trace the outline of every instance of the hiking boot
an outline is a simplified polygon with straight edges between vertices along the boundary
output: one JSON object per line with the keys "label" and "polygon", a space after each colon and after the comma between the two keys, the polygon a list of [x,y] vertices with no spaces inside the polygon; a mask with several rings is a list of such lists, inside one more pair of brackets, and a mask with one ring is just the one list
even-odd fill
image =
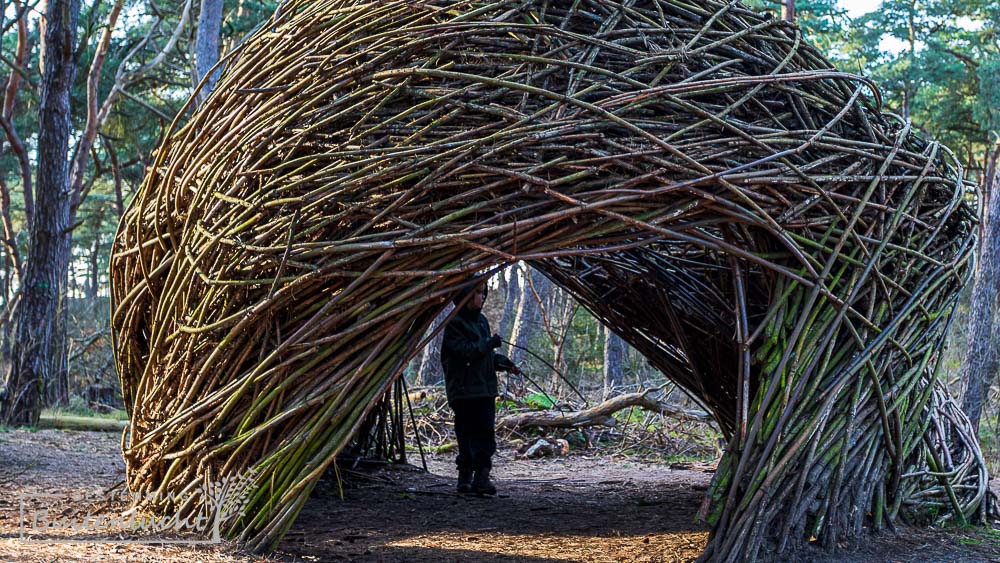
{"label": "hiking boot", "polygon": [[495,495],[497,491],[495,486],[490,479],[490,469],[481,469],[476,471],[472,482],[472,492],[482,495]]}
{"label": "hiking boot", "polygon": [[461,494],[472,493],[473,474],[473,470],[459,470],[458,482],[457,487],[457,492]]}

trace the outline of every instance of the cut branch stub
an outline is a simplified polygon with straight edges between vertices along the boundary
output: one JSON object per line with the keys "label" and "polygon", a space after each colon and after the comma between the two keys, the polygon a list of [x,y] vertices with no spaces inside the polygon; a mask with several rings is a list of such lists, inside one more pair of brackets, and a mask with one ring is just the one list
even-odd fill
{"label": "cut branch stub", "polygon": [[929,514],[974,519],[988,507],[985,471],[975,438],[933,377],[958,290],[968,277],[976,214],[952,154],[879,109],[866,80],[834,71],[793,26],[727,2],[636,1],[360,2],[293,0],[233,54],[214,92],[183,126],[175,127],[120,225],[112,265],[116,357],[132,428],[125,452],[130,487],[139,493],[180,491],[200,478],[256,471],[245,515],[227,530],[257,550],[273,547],[289,527],[319,477],[421,345],[426,329],[470,274],[526,259],[565,289],[710,410],[731,443],[710,491],[708,559],[737,560],[801,547],[815,536],[829,546],[898,520],[919,521]]}

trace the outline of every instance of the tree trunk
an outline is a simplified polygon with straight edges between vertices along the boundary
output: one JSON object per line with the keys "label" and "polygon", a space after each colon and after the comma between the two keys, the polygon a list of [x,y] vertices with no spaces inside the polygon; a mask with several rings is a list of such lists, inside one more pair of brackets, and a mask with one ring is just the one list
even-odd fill
{"label": "tree trunk", "polygon": [[[548,323],[554,356],[553,364],[557,371],[552,374],[552,388],[557,395],[566,392],[564,388],[569,382],[564,380],[568,377],[568,364],[566,356],[566,343],[572,328],[572,322],[578,308],[577,304],[568,293],[557,286],[553,286],[551,292],[553,296],[550,319]],[[557,317],[559,322],[558,327],[553,326],[552,321]]]}
{"label": "tree trunk", "polygon": [[9,313],[9,309],[13,306],[11,292],[12,262],[7,253],[4,253],[3,268],[3,282],[0,287],[2,287],[3,305],[3,311],[7,321],[2,324],[2,330],[0,330],[0,374],[5,374],[9,372],[10,358],[10,347],[11,325]]}
{"label": "tree trunk", "polygon": [[[195,88],[219,60],[219,47],[220,33],[223,11],[223,0],[202,0],[196,32],[195,58],[196,70],[194,84]],[[200,106],[213,90],[215,84],[219,77],[220,72],[216,71],[209,77],[204,86],[196,95],[196,104]]]}
{"label": "tree trunk", "polygon": [[[444,331],[440,330],[423,350],[416,380],[416,385],[437,385],[442,383],[444,379],[443,369],[441,364],[440,353]],[[444,321],[454,306],[449,305],[435,318],[430,330],[433,331]]]}
{"label": "tree trunk", "polygon": [[[19,278],[23,273],[22,268],[22,264],[17,244],[17,233],[14,228],[10,213],[11,209],[10,191],[6,183],[0,178],[0,222],[2,222],[4,242],[2,246],[5,251],[5,263],[8,262],[13,266],[13,272],[17,273]],[[8,302],[10,283],[10,279],[8,276],[4,290],[5,303]],[[30,186],[26,186],[25,189],[30,189]]]}
{"label": "tree trunk", "polygon": [[525,282],[521,288],[521,294],[512,330],[510,342],[514,344],[509,351],[508,357],[517,365],[523,366],[527,354],[524,349],[528,347],[540,323],[541,313],[540,302],[545,300],[549,292],[551,282],[537,270],[529,267]]}
{"label": "tree trunk", "polygon": [[70,92],[75,72],[74,49],[80,6],[80,0],[50,0],[46,8],[42,47],[43,67],[37,148],[37,171],[35,211],[29,234],[28,260],[21,290],[22,296],[16,311],[11,369],[0,410],[0,420],[7,425],[37,425],[45,385],[51,381],[66,381],[66,351],[63,331],[61,298],[67,281],[69,239],[71,235],[68,148],[71,129]]}
{"label": "tree trunk", "polygon": [[[0,113],[0,128],[2,128],[14,154],[18,160],[23,198],[25,222],[30,225],[33,215],[33,194],[30,162],[28,152],[14,126],[13,113],[16,106],[18,92],[22,83],[21,73],[16,68],[12,68],[4,93],[2,109]],[[15,0],[14,4],[18,39],[14,55],[14,64],[18,67],[23,67],[27,64],[32,50],[32,46],[27,27],[27,7]],[[9,192],[4,184],[4,206],[5,232],[10,227],[9,209]],[[9,249],[16,253],[16,245],[12,244],[12,234],[6,233]],[[20,263],[15,255],[15,265],[20,270]],[[3,154],[3,143],[0,141],[0,154]]]}
{"label": "tree trunk", "polygon": [[915,14],[917,10],[915,0],[909,6],[907,33],[909,68],[906,72],[904,80],[903,105],[903,115],[904,119],[909,119],[911,114],[911,105],[915,96],[913,74],[915,72],[915,54],[916,32]]}
{"label": "tree trunk", "polygon": [[101,229],[103,221],[103,208],[95,212],[93,229],[94,233],[89,260],[89,264],[87,292],[88,305],[96,312],[100,275],[99,260],[101,248]]}
{"label": "tree trunk", "polygon": [[988,159],[983,179],[985,206],[978,266],[971,296],[968,350],[960,377],[965,384],[962,407],[977,434],[983,405],[999,365],[996,344],[1000,335],[1000,317],[997,313],[997,300],[1000,295],[1000,226],[1000,202],[997,193],[1000,182],[998,176],[997,161],[1000,156],[1000,143],[994,147]]}
{"label": "tree trunk", "polygon": [[517,309],[517,301],[521,294],[519,281],[520,275],[520,269],[517,263],[510,269],[510,278],[506,286],[506,290],[504,296],[504,301],[501,318],[498,328],[498,334],[505,339],[508,339],[510,325]]}
{"label": "tree trunk", "polygon": [[103,138],[105,148],[110,160],[112,169],[117,217],[119,221],[124,214],[125,209],[123,189],[123,180],[121,174],[121,169],[116,150],[111,142],[105,138]]}
{"label": "tree trunk", "polygon": [[786,21],[790,22],[794,22],[796,19],[796,7],[795,0],[782,0],[781,9],[781,18]]}
{"label": "tree trunk", "polygon": [[625,355],[626,351],[625,342],[615,333],[610,329],[605,327],[603,374],[603,395],[605,399],[613,395],[616,390],[621,388],[623,380]]}

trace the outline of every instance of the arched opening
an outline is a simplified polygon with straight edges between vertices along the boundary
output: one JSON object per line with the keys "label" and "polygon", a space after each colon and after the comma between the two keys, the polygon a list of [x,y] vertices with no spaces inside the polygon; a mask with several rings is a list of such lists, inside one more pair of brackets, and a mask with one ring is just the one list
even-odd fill
{"label": "arched opening", "polygon": [[[428,350],[413,361],[374,415],[361,428],[362,438],[341,450],[277,549],[284,556],[432,561],[448,559],[505,561],[573,557],[591,560],[640,560],[658,555],[671,560],[692,559],[703,550],[708,529],[695,521],[718,456],[719,428],[634,349],[626,352],[631,361],[612,393],[605,395],[600,372],[605,341],[600,324],[566,293],[523,264],[508,268],[505,292],[499,271],[492,279],[484,313],[494,330],[506,340],[524,343],[530,351],[518,360],[525,375],[498,374],[500,395],[496,403],[498,447],[492,474],[500,494],[492,499],[456,494],[456,415],[446,402],[443,381],[435,384],[437,373],[415,382]],[[523,314],[501,329],[504,301],[513,295],[515,308]],[[630,408],[625,402],[642,391],[647,400]],[[535,326],[533,337],[523,338],[525,325]],[[510,346],[497,350],[512,357]],[[404,434],[406,451],[398,442]]]}

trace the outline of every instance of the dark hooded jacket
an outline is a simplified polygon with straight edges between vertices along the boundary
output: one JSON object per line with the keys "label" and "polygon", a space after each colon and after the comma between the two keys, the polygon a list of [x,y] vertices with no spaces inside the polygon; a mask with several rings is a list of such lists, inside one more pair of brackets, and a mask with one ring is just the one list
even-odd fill
{"label": "dark hooded jacket", "polygon": [[509,370],[513,368],[512,362],[505,356],[494,352],[490,345],[492,334],[487,318],[479,311],[464,306],[445,327],[440,357],[445,377],[447,401],[451,403],[456,400],[486,397],[494,397],[498,395],[497,370]]}

